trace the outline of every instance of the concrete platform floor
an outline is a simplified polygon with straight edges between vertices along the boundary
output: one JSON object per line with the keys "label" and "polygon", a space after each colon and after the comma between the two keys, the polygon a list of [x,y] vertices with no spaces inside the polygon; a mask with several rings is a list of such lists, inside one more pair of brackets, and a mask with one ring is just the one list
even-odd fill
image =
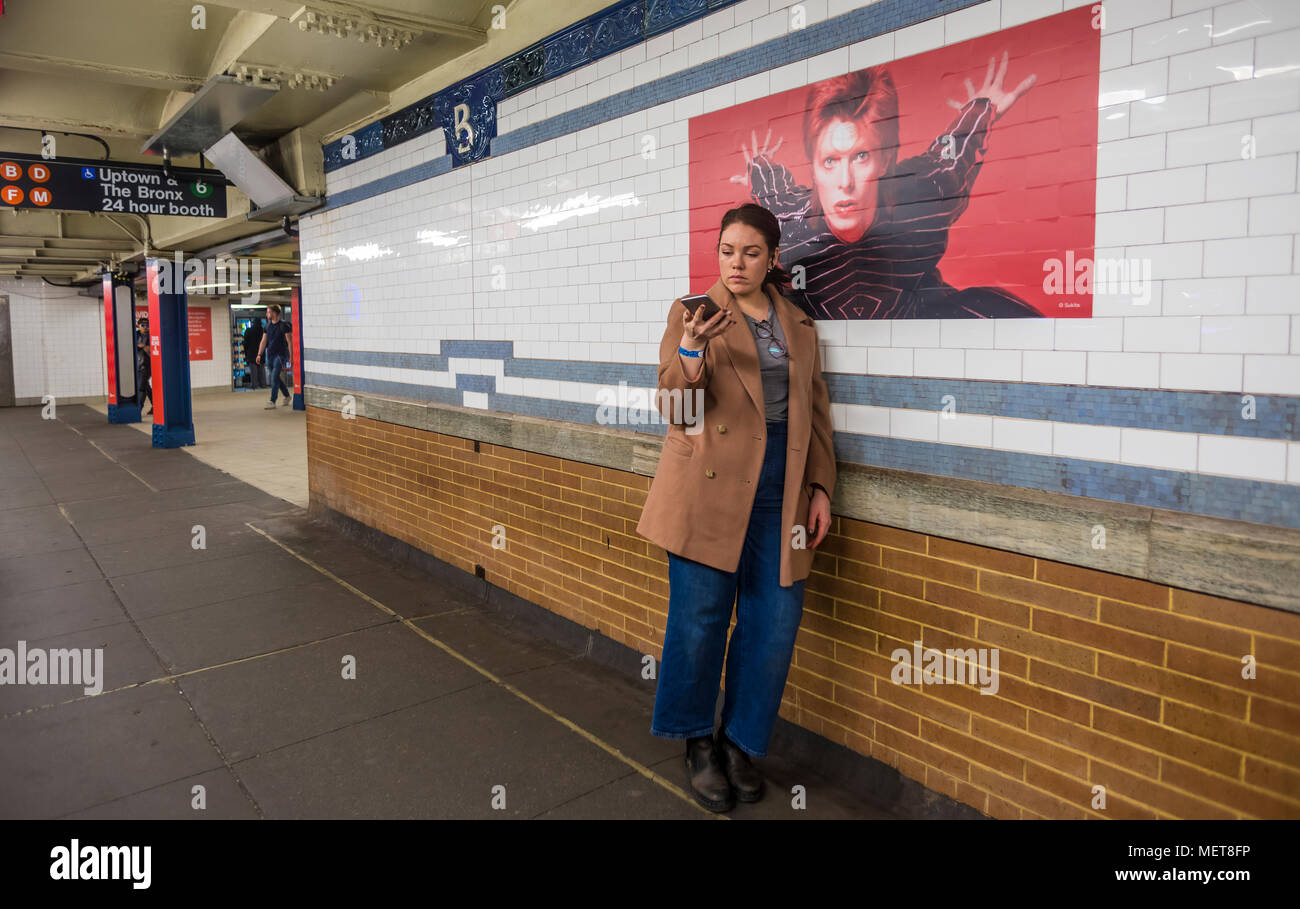
{"label": "concrete platform floor", "polygon": [[[686,790],[681,743],[651,737],[652,687],[520,630],[500,616],[310,519],[302,508],[222,472],[187,449],[155,450],[141,431],[111,424],[88,406],[64,405],[55,420],[42,420],[40,407],[0,410],[0,647],[103,649],[103,693],[87,696],[82,685],[0,685],[0,818],[716,818],[692,802]],[[881,818],[885,812],[775,754],[758,762],[769,781],[768,796],[756,805],[737,805],[730,818]],[[229,415],[243,426],[301,416],[254,409]],[[793,810],[789,793],[794,785],[806,787],[807,810]],[[203,436],[219,449],[215,421]],[[206,547],[193,548],[201,524]],[[197,786],[207,807],[197,810]]]}
{"label": "concrete platform floor", "polygon": [[[192,406],[195,429],[195,445],[186,447],[187,452],[203,462],[243,480],[252,486],[304,508],[308,506],[305,412],[292,410],[292,406],[279,405],[274,411],[265,409],[269,401],[269,389],[253,391],[221,391],[192,395]],[[128,425],[151,438],[153,417],[146,417],[142,423]],[[106,417],[107,403],[86,405]]]}

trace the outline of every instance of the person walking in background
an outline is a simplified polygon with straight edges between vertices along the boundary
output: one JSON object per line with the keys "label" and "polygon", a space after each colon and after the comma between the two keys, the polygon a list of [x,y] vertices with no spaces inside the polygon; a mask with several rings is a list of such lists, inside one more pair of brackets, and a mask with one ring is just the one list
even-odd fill
{"label": "person walking in background", "polygon": [[288,359],[289,351],[287,336],[291,330],[288,323],[281,319],[282,308],[277,304],[270,304],[266,311],[268,322],[261,340],[256,361],[260,365],[266,358],[269,370],[268,379],[271,389],[270,403],[264,409],[275,409],[278,390],[283,389],[283,404],[287,406],[290,402],[291,396],[280,373]]}
{"label": "person walking in background", "polygon": [[250,387],[254,389],[267,387],[263,378],[261,365],[257,360],[262,338],[264,333],[260,317],[253,317],[242,337],[242,344],[250,377]]}
{"label": "person walking in background", "polygon": [[[636,532],[667,551],[669,566],[669,607],[651,730],[653,736],[686,739],[685,771],[695,800],[712,811],[729,811],[736,798],[751,803],[763,797],[763,778],[748,757],[764,757],[779,710],[802,613],[804,586],[815,552],[830,527],[830,499],[837,477],[829,396],[822,372],[815,324],[778,290],[790,277],[777,264],[781,228],[773,212],[749,202],[724,214],[717,247],[720,278],[706,294],[720,309],[708,319],[702,307],[691,312],[679,298],[671,306],[660,348],[657,406],[669,422],[667,436]],[[687,432],[685,407],[680,415],[673,401],[692,394],[708,409],[702,431]],[[715,739],[714,714],[733,604],[737,622],[726,658],[725,701]]]}
{"label": "person walking in background", "polygon": [[149,345],[150,341],[148,319],[140,316],[136,324],[136,340],[135,359],[136,379],[138,400],[142,406],[145,399],[149,400],[149,410],[141,414],[147,416],[153,414],[153,408],[151,386],[151,359]]}

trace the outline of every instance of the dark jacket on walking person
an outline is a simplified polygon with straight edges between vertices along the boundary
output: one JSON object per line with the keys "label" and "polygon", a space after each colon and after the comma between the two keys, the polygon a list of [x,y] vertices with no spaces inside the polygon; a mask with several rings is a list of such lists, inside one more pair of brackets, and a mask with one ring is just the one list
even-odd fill
{"label": "dark jacket on walking person", "polygon": [[151,362],[149,324],[147,319],[142,318],[137,321],[135,356],[135,365],[137,381],[137,399],[143,407],[144,400],[148,399],[150,409],[147,413],[152,413]]}
{"label": "dark jacket on walking person", "polygon": [[260,317],[254,319],[244,332],[242,342],[246,359],[250,364],[256,359],[261,340],[264,333]]}

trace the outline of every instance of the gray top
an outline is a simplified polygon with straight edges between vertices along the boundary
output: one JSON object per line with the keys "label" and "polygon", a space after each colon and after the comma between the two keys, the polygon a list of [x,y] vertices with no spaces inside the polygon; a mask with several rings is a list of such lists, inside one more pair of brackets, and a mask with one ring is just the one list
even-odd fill
{"label": "gray top", "polygon": [[788,415],[789,365],[788,352],[774,356],[769,350],[771,337],[759,337],[757,329],[760,324],[770,328],[770,335],[775,335],[785,345],[786,341],[781,323],[775,312],[774,305],[769,297],[769,312],[765,321],[757,322],[741,310],[755,339],[764,395],[766,422],[786,422]]}

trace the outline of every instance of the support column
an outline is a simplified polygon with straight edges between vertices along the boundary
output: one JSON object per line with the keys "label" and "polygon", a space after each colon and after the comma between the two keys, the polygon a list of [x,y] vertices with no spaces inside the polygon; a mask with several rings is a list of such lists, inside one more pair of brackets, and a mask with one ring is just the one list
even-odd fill
{"label": "support column", "polygon": [[169,448],[194,444],[188,341],[188,317],[183,268],[178,253],[176,261],[159,258],[146,258],[150,330],[150,353],[152,360],[153,430],[153,448]]}
{"label": "support column", "polygon": [[138,375],[136,367],[136,340],[133,284],[130,278],[121,274],[105,273],[102,279],[105,324],[107,399],[108,423],[135,423],[141,420],[141,390],[138,386]]}

